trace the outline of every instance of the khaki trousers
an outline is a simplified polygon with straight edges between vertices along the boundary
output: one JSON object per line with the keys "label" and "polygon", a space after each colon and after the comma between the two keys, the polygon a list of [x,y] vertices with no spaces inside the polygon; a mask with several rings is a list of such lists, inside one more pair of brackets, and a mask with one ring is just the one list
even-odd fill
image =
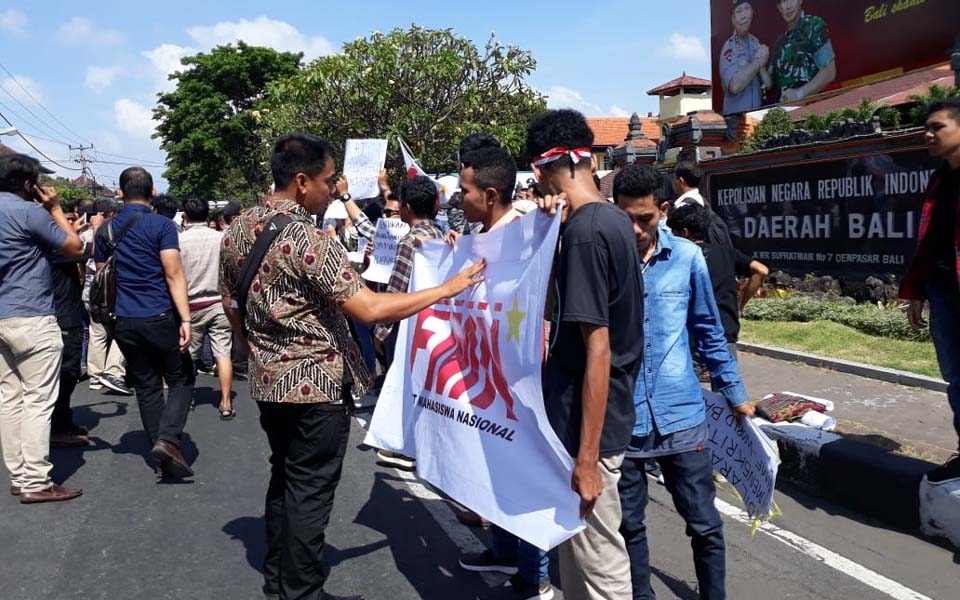
{"label": "khaki trousers", "polygon": [[632,600],[630,563],[624,540],[619,531],[622,517],[618,485],[623,458],[621,454],[616,456],[600,458],[600,470],[603,481],[603,492],[586,521],[586,529],[559,546],[559,567],[562,587],[565,600]]}
{"label": "khaki trousers", "polygon": [[89,332],[87,362],[87,372],[91,379],[106,376],[110,376],[123,380],[125,373],[122,353],[115,341],[111,340],[108,347],[107,332],[103,325],[91,321],[89,325]]}
{"label": "khaki trousers", "polygon": [[51,418],[59,390],[60,367],[63,342],[55,316],[0,319],[0,443],[5,464],[10,474],[11,484],[26,492],[43,491],[51,486],[49,475],[52,466],[49,460]]}

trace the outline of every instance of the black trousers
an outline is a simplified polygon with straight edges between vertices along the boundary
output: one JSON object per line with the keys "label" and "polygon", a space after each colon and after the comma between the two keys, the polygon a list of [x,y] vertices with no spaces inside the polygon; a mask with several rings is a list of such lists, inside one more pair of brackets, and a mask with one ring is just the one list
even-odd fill
{"label": "black trousers", "polygon": [[[114,330],[114,337],[127,362],[127,373],[136,392],[142,422],[151,446],[161,439],[180,446],[182,432],[186,422],[192,398],[192,387],[188,356],[179,351],[179,322],[172,313],[165,313],[156,317],[142,318],[118,317]],[[164,381],[168,387],[168,393],[165,401],[163,390]]]}
{"label": "black trousers", "polygon": [[83,346],[83,327],[61,329],[63,344],[62,359],[60,371],[60,382],[58,395],[51,418],[51,434],[70,434],[73,427],[72,411],[70,407],[71,397],[82,374],[81,361]]}
{"label": "black trousers", "polygon": [[[312,404],[287,404],[258,402],[261,425],[267,435],[271,451],[271,476],[265,503],[267,538],[267,552],[264,564],[265,593],[279,594],[283,600],[313,600],[321,598],[328,569],[323,563],[325,532],[333,505],[335,491],[340,480],[350,427],[346,405]],[[349,385],[345,392],[349,397]]]}

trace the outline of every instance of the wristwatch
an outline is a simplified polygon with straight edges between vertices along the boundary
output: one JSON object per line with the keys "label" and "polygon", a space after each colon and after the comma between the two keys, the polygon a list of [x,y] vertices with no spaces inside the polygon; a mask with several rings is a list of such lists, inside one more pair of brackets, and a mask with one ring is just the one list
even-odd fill
{"label": "wristwatch", "polygon": [[342,194],[340,197],[341,201],[345,202],[353,200],[351,194],[347,192],[347,193]]}

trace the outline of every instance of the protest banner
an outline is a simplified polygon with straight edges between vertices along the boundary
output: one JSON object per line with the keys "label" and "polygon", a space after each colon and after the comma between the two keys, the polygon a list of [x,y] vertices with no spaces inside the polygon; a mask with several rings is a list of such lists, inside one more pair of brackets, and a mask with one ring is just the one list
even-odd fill
{"label": "protest banner", "polygon": [[388,283],[396,258],[398,242],[410,231],[409,225],[398,219],[392,219],[382,218],[378,221],[373,241],[374,246],[369,267],[361,276],[368,281],[378,283]]}
{"label": "protest banner", "polygon": [[536,211],[515,222],[486,234],[462,237],[453,248],[439,241],[426,241],[415,256],[410,291],[436,286],[481,258],[487,259],[485,281],[453,300],[442,302],[400,323],[395,360],[387,374],[365,443],[417,458],[417,474],[460,503],[504,529],[542,549],[550,549],[580,531],[579,498],[570,487],[574,463],[552,429],[545,412],[541,383],[543,315],[550,271],[559,232],[559,217]]}
{"label": "protest banner", "polygon": [[346,210],[344,203],[340,200],[334,200],[329,204],[327,209],[324,214],[323,221],[334,221],[338,219],[347,219],[349,215]]}
{"label": "protest banner", "polygon": [[384,167],[388,142],[384,139],[348,139],[346,143],[343,172],[348,182],[350,194],[355,198],[360,199],[377,197],[379,193],[378,179],[380,172]]}
{"label": "protest banner", "polygon": [[774,512],[774,491],[779,462],[778,456],[772,441],[748,418],[739,419],[734,415],[725,399],[721,395],[705,390],[707,437],[705,445],[712,451],[714,471],[719,473],[734,487],[741,498],[749,517],[762,519],[769,518]]}

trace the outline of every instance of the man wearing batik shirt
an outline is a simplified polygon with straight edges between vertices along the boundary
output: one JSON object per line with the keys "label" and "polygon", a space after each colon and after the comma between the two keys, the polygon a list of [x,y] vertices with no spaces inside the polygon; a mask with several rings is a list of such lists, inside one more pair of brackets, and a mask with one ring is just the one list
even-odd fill
{"label": "man wearing batik shirt", "polygon": [[820,92],[836,78],[836,58],[826,23],[822,18],[805,14],[802,8],[803,0],[777,0],[777,6],[787,25],[787,30],[778,38],[772,53],[772,62],[769,69],[775,101],[788,102],[797,101]]}
{"label": "man wearing batik shirt", "polygon": [[[220,286],[226,311],[235,329],[246,331],[240,342],[250,347],[250,394],[258,403],[261,423],[271,448],[271,477],[266,496],[267,550],[264,565],[264,592],[268,598],[343,600],[323,590],[326,577],[323,555],[325,535],[347,445],[352,385],[363,391],[369,377],[348,327],[346,315],[366,323],[399,321],[480,282],[484,262],[465,270],[443,285],[411,294],[377,294],[364,287],[349,262],[344,245],[315,226],[314,216],[326,212],[335,184],[333,146],[310,134],[288,134],[277,140],[270,160],[276,193],[235,220],[223,237],[220,259]],[[236,306],[240,272],[256,240],[278,215],[292,218],[269,247],[249,287],[243,324]]]}

